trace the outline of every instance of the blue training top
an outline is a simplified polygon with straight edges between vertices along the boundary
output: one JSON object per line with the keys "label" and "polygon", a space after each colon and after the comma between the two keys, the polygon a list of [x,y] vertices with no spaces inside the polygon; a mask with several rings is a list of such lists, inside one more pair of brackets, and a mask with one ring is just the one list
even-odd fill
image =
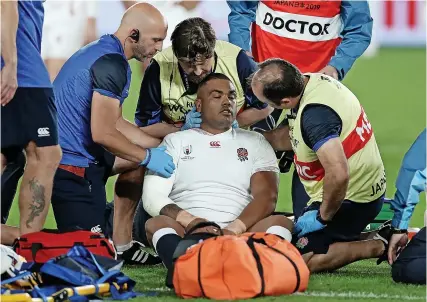
{"label": "blue training top", "polygon": [[392,220],[392,226],[401,229],[407,229],[415,207],[419,201],[419,194],[426,190],[426,128],[418,137],[405,155],[396,182],[396,192],[393,200],[391,200],[391,206],[395,213]]}
{"label": "blue training top", "polygon": [[121,43],[115,35],[104,35],[98,40],[84,47],[75,53],[64,65],[53,84],[58,114],[58,121],[59,143],[63,152],[61,164],[71,165],[81,167],[87,167],[91,163],[95,163],[104,157],[105,149],[93,141],[91,131],[91,105],[93,93],[95,91],[105,96],[119,100],[121,106],[128,95],[131,78],[131,70]]}
{"label": "blue training top", "polygon": [[[43,1],[26,1],[18,1],[18,7],[19,19],[16,39],[17,55],[17,75],[18,87],[30,87],[49,88],[52,86],[50,80],[47,70],[41,57],[41,44],[44,14]],[[1,59],[1,70],[4,66],[4,61],[2,56]]]}

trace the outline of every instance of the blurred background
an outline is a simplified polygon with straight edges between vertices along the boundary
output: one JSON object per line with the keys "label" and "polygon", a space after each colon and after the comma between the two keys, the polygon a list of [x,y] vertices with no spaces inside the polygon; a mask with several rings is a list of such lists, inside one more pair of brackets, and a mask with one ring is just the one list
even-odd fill
{"label": "blurred background", "polygon": [[[426,2],[411,0],[370,1],[371,12],[374,22],[374,31],[371,45],[362,57],[356,63],[343,82],[357,95],[369,117],[375,133],[386,168],[387,176],[387,197],[393,197],[395,191],[394,184],[403,155],[426,125]],[[46,0],[45,5],[45,22],[43,31],[42,54],[53,81],[64,62],[77,50],[84,45],[99,38],[103,34],[114,33],[118,26],[123,12],[135,2],[115,0],[107,1],[62,1]],[[159,9],[169,22],[168,36],[164,43],[164,48],[170,46],[170,35],[176,25],[182,20],[190,17],[199,16],[211,22],[219,39],[226,40],[229,32],[227,19],[229,10],[225,1],[147,1]],[[144,67],[134,60],[131,64],[133,70],[131,92],[124,106],[124,113],[126,118],[132,122],[138,97]],[[278,210],[291,210],[290,189],[291,173],[281,175],[281,187]],[[425,208],[425,198],[424,193],[410,225],[418,227],[423,226],[423,215]],[[17,203],[15,202],[8,222],[15,225],[19,222]],[[112,201],[114,180],[112,177],[107,186],[108,198]],[[51,213],[47,222],[47,227],[55,227],[55,222]]]}

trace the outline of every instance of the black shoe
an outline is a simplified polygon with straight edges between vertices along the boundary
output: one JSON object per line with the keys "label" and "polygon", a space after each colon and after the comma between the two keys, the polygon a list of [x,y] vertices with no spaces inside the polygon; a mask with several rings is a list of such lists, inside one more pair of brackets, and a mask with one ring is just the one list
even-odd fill
{"label": "black shoe", "polygon": [[377,233],[373,238],[373,240],[380,240],[383,242],[385,249],[383,254],[379,257],[377,261],[377,265],[381,264],[383,261],[387,261],[388,259],[388,255],[387,257],[388,252],[389,242],[390,239],[393,234],[391,224],[391,220],[388,220],[379,227]]}
{"label": "black shoe", "polygon": [[146,251],[146,247],[141,243],[133,240],[131,248],[123,252],[117,252],[117,258],[120,260],[124,260],[124,263],[130,265],[155,265],[163,262],[161,260],[158,256],[153,255]]}

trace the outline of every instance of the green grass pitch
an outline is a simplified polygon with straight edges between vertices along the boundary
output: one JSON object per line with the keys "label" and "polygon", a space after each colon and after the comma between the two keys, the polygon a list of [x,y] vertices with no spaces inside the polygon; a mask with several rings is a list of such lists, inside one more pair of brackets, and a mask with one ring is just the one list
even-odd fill
{"label": "green grass pitch", "polygon": [[[385,165],[387,174],[387,197],[392,197],[395,191],[394,185],[403,155],[425,126],[426,122],[426,53],[425,49],[382,49],[375,58],[360,58],[346,78],[344,82],[358,97],[362,103],[373,127]],[[308,289],[303,295],[296,295],[285,297],[276,297],[259,298],[264,301],[294,300],[303,301],[332,301],[353,300],[376,301],[405,300],[426,301],[426,286],[406,286],[393,283],[391,279],[389,266],[384,263],[377,267],[374,261],[369,260],[356,263],[331,274],[312,275]],[[176,299],[173,294],[164,287],[164,270],[161,266],[150,268],[139,268],[131,267],[125,268],[125,272],[137,281],[137,290],[144,291],[158,291],[160,296],[151,298],[138,298],[142,300],[171,301]],[[133,121],[133,116],[138,96],[141,76],[139,70],[134,68],[133,78],[130,97],[125,102],[124,113],[127,118]],[[290,187],[290,173],[281,176],[279,205],[277,210],[291,210]],[[416,227],[423,227],[423,216],[425,209],[425,197],[423,193],[410,225]],[[17,203],[15,201],[9,220],[10,224],[16,225],[19,220]],[[51,211],[46,226],[51,228],[56,225]],[[107,186],[108,197],[112,199],[112,186],[114,179],[111,179]]]}

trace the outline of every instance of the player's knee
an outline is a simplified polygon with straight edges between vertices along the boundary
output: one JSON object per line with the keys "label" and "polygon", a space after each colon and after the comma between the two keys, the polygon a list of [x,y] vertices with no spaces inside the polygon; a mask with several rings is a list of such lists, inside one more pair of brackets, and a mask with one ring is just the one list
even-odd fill
{"label": "player's knee", "polygon": [[267,230],[271,227],[276,226],[282,227],[292,232],[293,228],[293,223],[290,219],[283,215],[271,215],[263,220],[261,223],[260,228],[263,229]]}
{"label": "player's knee", "polygon": [[160,229],[163,224],[163,220],[162,216],[157,216],[147,220],[145,224],[145,230],[147,238],[150,244],[151,244],[152,240],[151,240],[153,235],[156,231]]}
{"label": "player's knee", "polygon": [[290,219],[283,215],[272,215],[271,217],[270,215],[272,222],[271,220],[272,226],[280,226],[285,228],[292,232],[294,224],[293,223]]}
{"label": "player's knee", "polygon": [[176,221],[169,217],[161,215],[154,217],[147,220],[145,224],[145,230],[147,238],[150,244],[151,244],[151,240],[154,233],[159,230],[163,228],[172,228],[176,230],[176,225],[178,224]]}

